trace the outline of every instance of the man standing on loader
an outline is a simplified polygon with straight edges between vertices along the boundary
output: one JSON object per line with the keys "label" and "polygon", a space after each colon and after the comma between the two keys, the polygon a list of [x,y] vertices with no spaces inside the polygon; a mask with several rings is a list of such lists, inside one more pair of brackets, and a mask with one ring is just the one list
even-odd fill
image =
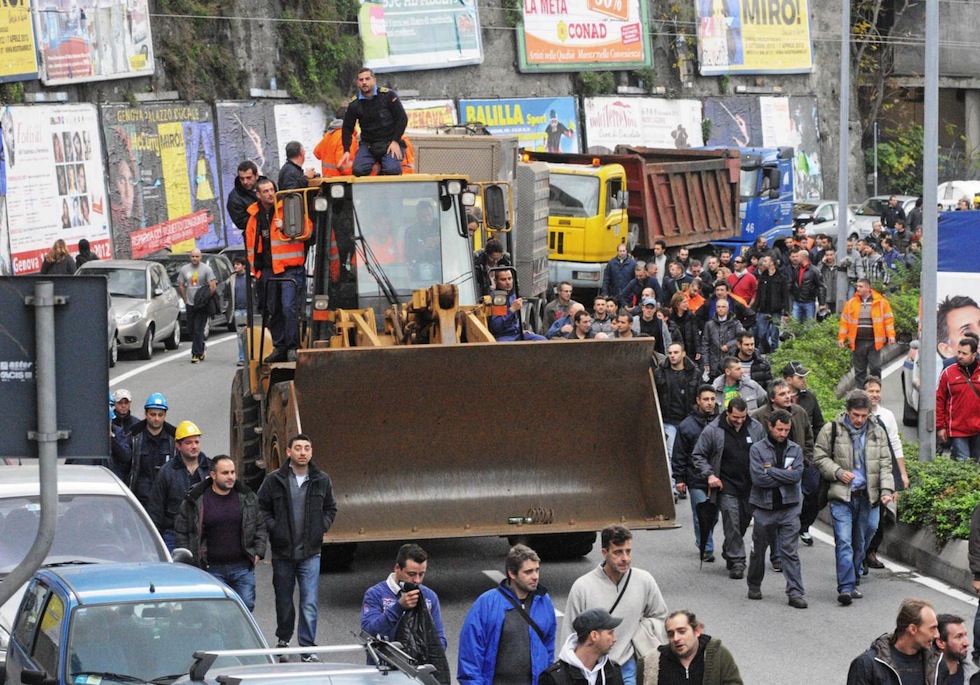
{"label": "man standing on loader", "polygon": [[370,175],[375,163],[379,164],[381,175],[401,175],[404,150],[401,140],[408,122],[407,116],[396,93],[385,87],[378,87],[373,71],[368,68],[363,68],[357,73],[356,82],[359,94],[352,98],[344,118],[343,131],[343,142],[344,154],[336,166],[343,167],[349,160],[355,125],[360,125],[361,138],[353,164],[353,175],[358,176]]}

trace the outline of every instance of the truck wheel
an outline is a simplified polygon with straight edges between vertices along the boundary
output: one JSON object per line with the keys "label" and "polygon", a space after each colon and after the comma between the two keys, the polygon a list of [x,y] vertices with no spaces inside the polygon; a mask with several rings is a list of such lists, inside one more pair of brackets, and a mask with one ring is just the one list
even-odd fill
{"label": "truck wheel", "polygon": [[260,458],[261,446],[261,436],[254,430],[260,426],[260,403],[254,399],[249,391],[247,377],[248,369],[244,368],[236,373],[233,380],[231,395],[230,429],[231,443],[231,455],[236,464],[236,468],[243,478],[246,485],[254,491],[260,486],[266,474]]}
{"label": "truck wheel", "polygon": [[566,560],[586,556],[592,551],[596,538],[596,532],[549,534],[538,534],[509,536],[508,541],[512,546],[516,544],[524,544],[530,547],[544,559],[551,560]]}
{"label": "truck wheel", "polygon": [[339,572],[348,570],[352,564],[356,554],[357,543],[333,543],[323,545],[321,550],[320,573],[326,573]]}

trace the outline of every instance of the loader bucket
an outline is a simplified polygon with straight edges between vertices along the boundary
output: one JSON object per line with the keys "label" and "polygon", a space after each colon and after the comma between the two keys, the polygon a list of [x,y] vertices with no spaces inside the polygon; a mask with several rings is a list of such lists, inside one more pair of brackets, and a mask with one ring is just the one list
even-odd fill
{"label": "loader bucket", "polygon": [[484,536],[506,536],[595,531],[615,522],[637,530],[673,526],[675,513],[650,362],[654,343],[653,339],[494,343],[300,350],[289,414],[299,417],[301,429],[312,438],[316,463],[331,476],[339,509],[326,541],[345,542]]}

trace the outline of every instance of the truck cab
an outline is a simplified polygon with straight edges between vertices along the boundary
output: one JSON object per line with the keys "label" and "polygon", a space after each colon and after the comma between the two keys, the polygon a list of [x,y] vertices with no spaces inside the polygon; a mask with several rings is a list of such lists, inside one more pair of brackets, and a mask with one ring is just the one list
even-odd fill
{"label": "truck cab", "polygon": [[625,169],[621,164],[595,164],[591,166],[572,164],[549,164],[550,179],[548,229],[549,281],[553,283],[568,282],[576,288],[594,289],[600,287],[603,267],[620,243],[627,243],[631,249],[635,246],[636,236],[630,241]]}

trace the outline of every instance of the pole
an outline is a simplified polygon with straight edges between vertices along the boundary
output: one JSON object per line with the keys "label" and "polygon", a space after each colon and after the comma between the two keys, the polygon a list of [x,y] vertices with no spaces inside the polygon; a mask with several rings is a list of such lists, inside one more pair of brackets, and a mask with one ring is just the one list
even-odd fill
{"label": "pole", "polygon": [[920,346],[920,384],[918,426],[920,459],[930,461],[936,456],[935,413],[936,402],[935,391],[938,382],[936,357],[938,288],[937,283],[938,259],[938,215],[937,210],[938,162],[938,148],[939,10],[939,2],[926,2],[925,46],[925,92],[923,157],[923,241],[920,291],[922,306]]}
{"label": "pole", "polygon": [[[838,254],[844,253],[846,259],[851,256],[846,251],[846,243],[850,227],[847,220],[849,169],[849,125],[850,111],[851,19],[850,0],[842,0],[840,87],[839,141],[838,216],[838,225],[837,248]],[[837,283],[836,312],[840,313],[847,298],[848,282],[846,269],[837,272]]]}
{"label": "pole", "polygon": [[879,194],[878,183],[879,176],[878,169],[878,153],[879,131],[879,125],[877,121],[873,122],[873,151],[874,161],[873,184],[874,182],[873,193],[875,197]]}
{"label": "pole", "polygon": [[33,298],[26,298],[27,304],[35,306],[35,335],[36,353],[35,376],[37,391],[37,431],[29,431],[29,437],[38,442],[38,451],[40,482],[40,519],[38,532],[33,545],[25,558],[0,582],[0,605],[6,603],[32,576],[41,565],[51,549],[56,530],[58,494],[57,485],[57,441],[67,435],[57,430],[57,402],[55,360],[55,335],[54,308],[61,300],[56,301],[53,281],[40,281],[35,284]]}

